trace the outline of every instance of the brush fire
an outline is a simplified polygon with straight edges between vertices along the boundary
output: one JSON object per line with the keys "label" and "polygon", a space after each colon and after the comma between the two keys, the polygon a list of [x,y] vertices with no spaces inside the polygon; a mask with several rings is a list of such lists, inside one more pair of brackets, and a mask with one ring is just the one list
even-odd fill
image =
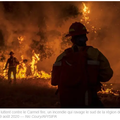
{"label": "brush fire", "polygon": [[[50,81],[51,83],[51,72],[52,66],[57,56],[67,48],[71,45],[65,38],[64,36],[68,30],[70,24],[76,20],[85,24],[90,32],[90,36],[87,37],[90,39],[87,44],[92,45],[99,48],[103,53],[107,54],[108,51],[102,45],[103,41],[99,41],[107,35],[102,36],[101,34],[103,29],[102,28],[99,20],[102,15],[102,12],[99,16],[98,15],[99,19],[95,18],[95,14],[97,16],[96,11],[94,16],[93,13],[94,10],[92,4],[96,4],[89,2],[80,2],[79,4],[73,3],[64,3],[66,4],[60,3],[54,3],[58,6],[62,6],[57,8],[51,3],[41,3],[37,4],[35,3],[27,5],[27,3],[23,4],[24,9],[28,12],[24,13],[22,9],[20,14],[13,21],[12,17],[17,14],[20,10],[14,11],[16,8],[13,4],[5,3],[1,4],[6,12],[6,13],[2,12],[0,13],[5,21],[2,21],[4,25],[0,25],[0,40],[1,38],[1,34],[4,36],[5,42],[1,48],[0,53],[0,77],[1,83],[8,80],[8,69],[4,70],[7,60],[9,56],[8,55],[11,50],[15,52],[15,57],[18,59],[19,63],[16,68],[17,70],[16,76],[18,85],[22,83],[29,83],[30,81],[34,81],[36,86],[42,86],[42,89],[47,95],[47,92],[52,90],[51,94],[54,94],[54,92],[57,88],[51,86]],[[97,92],[99,96],[106,107],[109,107],[112,102],[115,101],[115,107],[120,106],[119,100],[120,98],[120,92],[119,87],[120,86],[116,87],[116,83],[113,79],[112,82],[102,83],[101,91]],[[110,52],[108,56],[113,67],[117,72],[116,61],[112,59]],[[52,107],[59,107],[58,99],[54,99],[55,103]],[[11,73],[11,79],[15,79],[13,73]],[[43,11],[42,14],[38,14],[37,10]],[[46,10],[43,6],[48,5],[48,10]],[[14,3],[21,8],[22,2],[20,6],[19,3]],[[59,11],[57,15],[55,10],[52,9],[58,9]],[[47,87],[44,87],[43,83],[47,84]],[[8,30],[5,30],[5,24],[7,28],[8,26]],[[44,88],[49,90],[46,92],[43,89]],[[109,47],[112,43],[112,42],[108,44]],[[98,7],[94,7],[97,9],[98,11]],[[70,14],[73,14],[72,18]],[[14,28],[12,25],[14,22]],[[13,6],[13,11],[11,10]],[[10,14],[12,16],[9,18]],[[97,24],[97,20],[99,21]],[[26,15],[29,14],[29,16]],[[118,74],[115,75],[118,76]],[[66,21],[66,26],[65,24]],[[119,61],[118,64],[119,66]]]}
{"label": "brush fire", "polygon": [[[40,62],[40,59],[39,54],[36,54],[33,49],[32,54],[32,61],[31,61],[28,63],[27,59],[24,59],[24,55],[21,55],[21,61],[20,61],[18,66],[17,64],[17,76],[16,74],[17,79],[23,79],[27,78],[25,79],[30,78],[37,78],[50,79],[51,78],[51,74],[49,73],[45,73],[47,72],[40,70],[42,71],[38,71],[36,63],[37,64],[39,60]],[[8,73],[6,69],[5,71],[4,69],[3,74],[1,74],[6,80],[7,78],[7,73]],[[18,40],[20,44],[21,44],[21,43],[24,39],[25,38],[21,36],[17,38],[19,39]],[[27,66],[31,66],[30,67],[31,74],[29,75],[27,75],[27,68],[28,70]],[[11,73],[11,77],[13,80],[13,73]],[[4,67],[6,63],[3,62]]]}

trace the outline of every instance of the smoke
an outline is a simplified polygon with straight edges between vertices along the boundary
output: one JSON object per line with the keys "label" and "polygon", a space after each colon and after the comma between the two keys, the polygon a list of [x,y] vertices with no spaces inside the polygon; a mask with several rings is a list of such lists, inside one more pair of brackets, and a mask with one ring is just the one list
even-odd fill
{"label": "smoke", "polygon": [[[3,50],[5,55],[8,55],[9,51],[12,50],[14,51],[17,58],[20,59],[20,56],[23,54],[26,59],[31,59],[32,54],[32,50],[35,50],[35,52],[40,54],[41,61],[38,64],[40,70],[42,69],[50,73],[53,64],[56,58],[66,47],[70,46],[69,40],[64,37],[68,31],[69,27],[72,23],[76,21],[80,21],[83,16],[82,12],[83,6],[82,2],[0,2],[0,47],[2,52]],[[89,19],[90,17],[90,22],[88,25],[84,20],[83,22],[89,30],[88,39],[89,37],[88,45],[91,45],[99,49],[108,59],[114,71],[114,76],[110,82],[119,82],[119,75],[120,67],[119,69],[120,63],[119,61],[120,59],[119,55],[120,51],[119,46],[120,42],[119,37],[120,39],[119,29],[120,23],[119,25],[120,13],[119,15],[120,7],[120,2],[84,2],[90,10]],[[18,36],[24,36],[24,41],[19,45]],[[93,25],[96,29],[97,33],[92,30]],[[5,57],[8,58],[8,56]]]}
{"label": "smoke", "polygon": [[[39,62],[39,69],[43,68],[50,72],[51,68],[51,67],[61,50],[61,43],[63,35],[69,30],[67,28],[65,31],[65,22],[72,18],[75,18],[79,13],[77,12],[79,12],[76,6],[72,3],[66,2],[67,3],[49,2],[1,2],[0,5],[0,13],[1,17],[0,22],[0,33],[1,43],[0,47],[3,53],[4,50],[4,55],[7,59],[10,51],[12,50],[15,52],[15,56],[20,60],[21,55],[24,55],[24,57],[30,60],[32,55],[32,50],[36,51],[35,52],[40,54],[40,57],[42,62]],[[17,37],[24,36],[24,40],[20,44]]]}
{"label": "smoke", "polygon": [[120,17],[119,13],[120,9],[120,2],[91,2],[90,4],[89,2],[91,12],[90,16],[91,22],[90,24],[94,25],[97,29],[97,33],[96,34],[95,33],[93,38],[93,34],[94,33],[89,32],[91,33],[87,36],[89,36],[89,40],[90,40],[89,44],[92,45],[97,48],[107,57],[114,72],[114,75],[113,78],[109,81],[115,83],[119,83],[120,73],[119,75],[120,67],[120,61],[119,63],[120,58],[119,55],[120,51],[119,47],[120,43],[119,37],[120,39],[119,29],[120,25],[119,23]]}

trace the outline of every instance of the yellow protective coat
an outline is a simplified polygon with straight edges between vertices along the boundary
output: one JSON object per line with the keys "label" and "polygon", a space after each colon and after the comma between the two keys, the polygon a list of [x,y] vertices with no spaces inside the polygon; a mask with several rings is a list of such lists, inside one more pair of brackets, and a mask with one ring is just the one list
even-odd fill
{"label": "yellow protective coat", "polygon": [[[113,71],[110,66],[109,62],[105,56],[96,48],[92,47],[89,47],[87,51],[88,57],[88,59],[95,60],[100,62],[99,69],[99,73],[98,74],[99,78],[98,78],[100,82],[106,82],[110,80],[113,75]],[[64,52],[58,56],[56,60],[56,62],[62,61],[60,60],[67,54]],[[54,85],[57,83],[53,83],[56,81],[52,81],[52,84]],[[79,47],[78,45],[79,50],[83,49],[81,48],[83,47]]]}
{"label": "yellow protective coat", "polygon": [[[100,90],[101,85],[100,82],[106,82],[110,80],[110,79],[113,75],[113,70],[111,68],[109,63],[107,59],[98,49],[91,47],[89,47],[87,51],[87,59],[93,61],[98,61],[99,63],[99,65],[88,65],[88,77],[91,82],[89,85],[92,89],[93,93],[92,93],[93,95],[91,96],[93,100],[91,104],[91,106],[97,106],[100,107],[101,105],[99,106],[100,102],[98,98],[97,97],[97,91]],[[62,86],[57,83],[59,83],[58,79],[52,79],[51,84],[55,86],[56,85],[58,85],[58,88],[60,92],[59,91],[61,107],[83,107],[85,106],[81,106],[80,103],[81,95],[78,94],[79,88],[74,89],[70,88],[72,89],[66,87],[62,88],[59,86]],[[57,63],[58,64],[66,54],[64,51],[63,53],[58,56],[55,63]],[[83,48],[82,47],[78,47],[79,51]]]}

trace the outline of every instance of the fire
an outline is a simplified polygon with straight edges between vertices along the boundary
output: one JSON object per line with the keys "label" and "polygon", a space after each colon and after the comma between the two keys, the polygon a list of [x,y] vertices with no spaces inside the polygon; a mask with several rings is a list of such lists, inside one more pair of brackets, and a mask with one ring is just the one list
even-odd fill
{"label": "fire", "polygon": [[[91,12],[90,11],[90,10],[86,4],[84,3],[82,3],[83,5],[82,13],[83,15],[82,19],[79,21],[83,22],[84,20],[85,24],[89,24],[91,28],[92,31],[94,31],[94,33],[97,33],[97,28],[93,25],[90,24],[90,17],[89,17]],[[101,29],[100,27],[99,30]]]}
{"label": "fire", "polygon": [[[40,59],[39,54],[37,54],[33,51],[32,61],[30,62],[31,72],[32,74],[31,75],[27,77],[26,73],[27,69],[27,67],[25,63],[23,62],[24,58],[22,54],[21,58],[21,62],[20,60],[19,65],[18,64],[16,70],[17,72],[16,77],[17,79],[28,78],[37,78],[50,79],[51,78],[51,74],[49,74],[42,70],[40,71],[38,71],[37,67],[36,63],[37,64]],[[3,75],[6,80],[7,78],[7,70],[4,70],[4,71]],[[12,80],[14,77],[12,72],[11,75]]]}
{"label": "fire", "polygon": [[24,36],[20,36],[19,38],[18,36],[18,40],[20,44],[23,42],[25,37]]}
{"label": "fire", "polygon": [[85,14],[88,13],[89,15],[90,11],[86,5],[84,4],[86,3],[83,3],[84,9],[83,10]]}
{"label": "fire", "polygon": [[[40,60],[40,54],[35,53],[34,49],[32,52],[32,55],[33,53],[31,60],[32,61],[27,64],[28,60],[26,59],[24,59],[24,55],[21,55],[21,60],[20,60],[18,65],[17,65],[16,70],[17,74],[16,72],[16,77],[17,79],[30,78],[38,78],[49,79],[51,78],[51,74],[49,74],[42,70],[40,72],[37,67],[37,64]],[[3,75],[5,79],[8,79],[7,73],[8,75],[8,70],[4,70],[3,74],[1,74],[2,77]],[[30,68],[31,73],[28,77],[27,72],[27,65],[31,67]],[[18,37],[18,39],[20,43],[21,45],[21,43],[24,39],[24,37]],[[11,73],[11,79],[12,79],[14,78],[13,73]],[[4,63],[4,67],[2,68],[4,68],[6,63]]]}
{"label": "fire", "polygon": [[12,80],[14,78],[13,73],[12,71],[11,76]]}
{"label": "fire", "polygon": [[89,8],[84,4],[86,3],[83,3],[83,13],[82,11],[83,15],[83,19],[81,19],[81,21],[85,20],[85,21],[88,25],[90,20],[89,16],[90,12]]}
{"label": "fire", "polygon": [[26,78],[26,72],[27,68],[24,62],[23,61],[24,58],[22,54],[21,59],[22,59],[19,64],[18,66],[17,64],[17,73],[16,77],[20,79],[22,78]]}
{"label": "fire", "polygon": [[[108,85],[104,84],[103,83],[103,88],[100,89],[102,90],[97,93],[106,94],[112,94],[116,96],[119,96],[118,90],[115,92],[114,93],[113,88],[108,88],[104,89],[104,85],[106,87]],[[111,86],[113,85],[111,84],[110,84]]]}
{"label": "fire", "polygon": [[49,79],[51,78],[51,74],[48,74],[44,71],[40,71],[41,76],[40,77],[40,78]]}
{"label": "fire", "polygon": [[38,71],[37,67],[36,63],[37,64],[40,59],[39,55],[40,57],[40,55],[35,53],[33,50],[32,62],[30,63],[31,65],[32,76],[35,77],[39,78],[50,79],[51,77],[52,76],[44,71]]}
{"label": "fire", "polygon": [[36,54],[33,49],[33,53],[34,55],[32,57],[32,62],[30,63],[31,65],[31,71],[33,76],[35,77],[39,77],[39,74],[37,69],[37,65],[36,65],[40,59],[39,56],[39,54]]}

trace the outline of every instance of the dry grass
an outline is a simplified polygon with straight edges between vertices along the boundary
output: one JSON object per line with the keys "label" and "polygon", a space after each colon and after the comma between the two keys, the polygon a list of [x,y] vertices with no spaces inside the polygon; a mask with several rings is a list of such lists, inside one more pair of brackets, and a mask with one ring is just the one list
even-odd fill
{"label": "dry grass", "polygon": [[10,85],[6,82],[8,81],[1,81],[0,84],[0,108],[49,108],[60,107],[56,104],[58,101],[58,96],[55,95],[56,88],[50,87],[48,83],[50,82],[47,80],[43,82],[43,80],[37,79],[30,79],[28,80],[24,80],[20,81],[15,85]]}
{"label": "dry grass", "polygon": [[[0,83],[0,108],[56,108],[60,107],[59,104],[59,99],[57,95],[55,95],[55,92],[57,88],[53,87],[50,86],[50,80],[36,79],[27,79],[23,80],[19,80],[16,85],[12,84],[10,86],[6,80],[1,80]],[[112,94],[103,94],[99,93],[99,97],[100,97],[105,107],[110,108],[120,108],[120,96],[116,96]]]}
{"label": "dry grass", "polygon": [[[105,91],[108,87],[109,90],[110,88],[113,93],[109,93],[108,95],[108,93],[104,94],[100,93],[98,94],[102,102],[106,108],[120,108],[120,84],[112,84],[112,85],[111,87],[111,83],[106,83],[106,86],[104,86]],[[118,95],[113,95],[116,94]]]}

